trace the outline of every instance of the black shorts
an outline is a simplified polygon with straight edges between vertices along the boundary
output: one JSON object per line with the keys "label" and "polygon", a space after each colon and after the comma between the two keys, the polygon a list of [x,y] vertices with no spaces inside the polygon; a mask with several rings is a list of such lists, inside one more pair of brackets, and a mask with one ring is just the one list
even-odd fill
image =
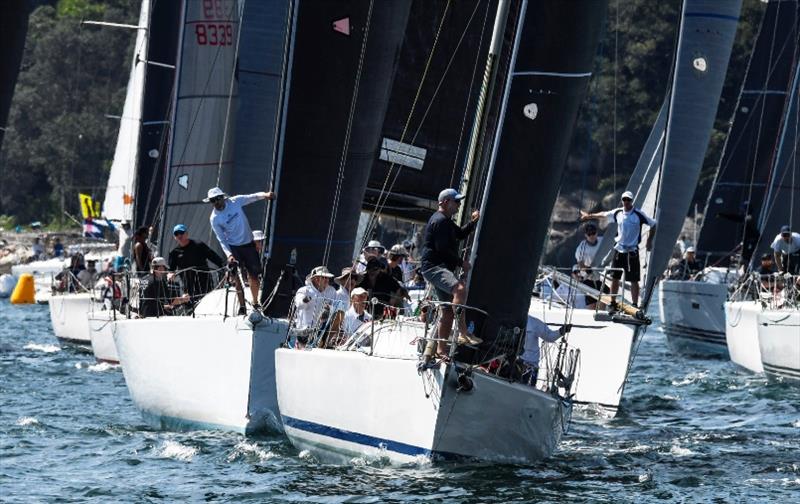
{"label": "black shorts", "polygon": [[242,268],[243,268],[252,276],[259,277],[262,272],[262,268],[258,252],[253,241],[248,244],[237,246],[230,245],[231,252],[233,256]]}
{"label": "black shorts", "polygon": [[623,271],[616,270],[611,272],[613,278],[619,280],[624,272],[625,281],[636,282],[640,281],[640,264],[638,251],[624,252],[615,251],[612,264],[612,268],[618,268]]}
{"label": "black shorts", "polygon": [[[592,288],[600,291],[605,293],[609,293],[609,289],[601,280],[585,279],[582,283]],[[598,301],[598,299],[585,293],[584,297],[586,305],[589,305]]]}

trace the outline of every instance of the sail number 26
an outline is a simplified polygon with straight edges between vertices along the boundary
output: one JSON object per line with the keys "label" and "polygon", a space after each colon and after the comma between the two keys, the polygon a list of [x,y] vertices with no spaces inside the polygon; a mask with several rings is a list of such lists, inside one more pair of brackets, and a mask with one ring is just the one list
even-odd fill
{"label": "sail number 26", "polygon": [[228,21],[233,13],[234,2],[230,0],[203,0],[202,5],[202,12],[204,20],[194,23],[197,45],[228,46],[233,44],[233,33],[232,24]]}

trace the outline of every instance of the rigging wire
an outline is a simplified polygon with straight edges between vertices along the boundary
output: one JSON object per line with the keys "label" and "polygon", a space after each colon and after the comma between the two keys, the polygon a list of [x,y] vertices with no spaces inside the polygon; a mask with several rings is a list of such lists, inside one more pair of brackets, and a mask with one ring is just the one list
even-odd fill
{"label": "rigging wire", "polygon": [[615,16],[614,39],[614,58],[613,113],[612,136],[612,147],[613,153],[612,162],[613,172],[612,181],[613,193],[617,194],[617,142],[618,112],[617,108],[618,82],[618,64],[619,52],[618,48],[619,34],[619,0],[615,0]]}
{"label": "rigging wire", "polygon": [[[240,11],[237,29],[236,41],[233,60],[234,70],[231,74],[226,110],[220,156],[217,171],[217,176],[216,185],[219,186],[227,142],[228,132],[230,124],[231,108],[233,97],[234,86],[236,82],[236,69],[238,65],[241,35],[242,29],[242,21],[245,8],[246,0],[240,0]],[[232,11],[235,7],[236,3],[233,3],[231,7]],[[209,239],[212,231],[209,228]]]}

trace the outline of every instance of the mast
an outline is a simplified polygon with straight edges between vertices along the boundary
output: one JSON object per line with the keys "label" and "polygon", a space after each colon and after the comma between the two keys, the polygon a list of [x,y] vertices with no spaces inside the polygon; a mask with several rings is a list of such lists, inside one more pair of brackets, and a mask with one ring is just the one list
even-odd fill
{"label": "mast", "polygon": [[705,206],[704,217],[697,244],[698,253],[705,254],[707,263],[727,264],[732,251],[741,244],[745,263],[752,252],[750,243],[742,243],[746,237],[748,242],[757,237],[745,236],[746,230],[754,231],[758,222],[771,167],[785,102],[791,84],[793,60],[796,56],[798,27],[797,0],[785,1],[771,1],[767,4],[753,48],[736,106],[731,119],[731,127],[726,139],[721,160]]}
{"label": "mast", "polygon": [[606,2],[591,0],[567,2],[551,0],[532,2],[522,1],[510,60],[509,73],[504,86],[499,86],[502,98],[481,206],[481,216],[471,252],[472,269],[468,277],[468,305],[488,312],[488,318],[467,310],[467,320],[475,323],[477,335],[484,339],[487,357],[516,347],[514,340],[503,350],[504,340],[517,338],[524,330],[534,281],[572,135],[574,124],[591,75],[598,40],[606,11]]}
{"label": "mast", "polygon": [[684,0],[683,8],[671,88],[663,160],[657,187],[657,229],[647,264],[643,301],[644,308],[649,304],[655,284],[666,267],[688,211],[703,163],[719,101],[739,18],[741,0]]}

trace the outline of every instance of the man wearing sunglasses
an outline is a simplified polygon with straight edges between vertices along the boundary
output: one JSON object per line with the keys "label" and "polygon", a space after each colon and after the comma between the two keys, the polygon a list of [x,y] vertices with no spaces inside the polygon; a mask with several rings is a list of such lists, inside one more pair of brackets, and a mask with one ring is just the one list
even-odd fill
{"label": "man wearing sunglasses", "polygon": [[645,214],[633,205],[633,192],[626,191],[621,195],[622,206],[613,210],[594,213],[588,213],[581,210],[581,221],[585,221],[605,218],[610,223],[615,222],[617,226],[617,233],[614,247],[615,251],[612,266],[615,270],[612,274],[612,283],[611,288],[612,294],[617,294],[619,287],[619,283],[623,273],[626,281],[631,282],[631,299],[634,306],[638,305],[640,276],[639,245],[641,241],[642,227],[647,224],[650,228],[646,244],[647,251],[651,249],[656,225],[656,221]]}
{"label": "man wearing sunglasses", "polygon": [[[253,238],[253,234],[246,216],[243,210],[244,206],[257,201],[275,199],[275,192],[262,192],[246,195],[238,195],[230,197],[219,187],[209,189],[207,197],[202,201],[211,203],[213,207],[210,217],[211,226],[230,265],[237,263],[242,266],[247,273],[254,306],[258,310],[260,282],[259,277],[262,272],[261,261]],[[240,305],[239,314],[245,313],[243,293],[239,297]],[[237,290],[239,290],[237,274]]]}
{"label": "man wearing sunglasses", "polygon": [[222,268],[225,261],[204,242],[190,239],[187,227],[183,224],[177,224],[173,229],[173,236],[178,245],[169,252],[168,262],[170,273],[170,281],[176,274],[179,275],[184,286],[185,292],[189,294],[191,302],[194,304],[214,287],[213,276],[208,267],[209,262],[213,264],[218,268]]}

